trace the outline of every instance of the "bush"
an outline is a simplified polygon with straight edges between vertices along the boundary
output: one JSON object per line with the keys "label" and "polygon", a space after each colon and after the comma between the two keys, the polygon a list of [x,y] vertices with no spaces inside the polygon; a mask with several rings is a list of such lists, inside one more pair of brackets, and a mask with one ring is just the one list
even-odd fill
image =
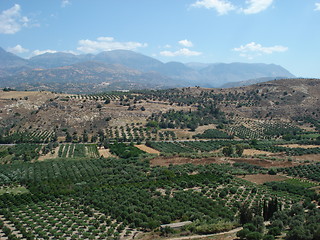
{"label": "bush", "polygon": [[263,235],[261,233],[257,232],[251,232],[247,234],[246,239],[249,240],[258,240],[262,239]]}
{"label": "bush", "polygon": [[194,135],[193,138],[211,139],[231,139],[234,137],[232,136],[231,136],[226,133],[216,129],[208,129],[203,132],[205,133]]}
{"label": "bush", "polygon": [[275,239],[273,235],[265,235],[263,238],[263,240],[274,240]]}
{"label": "bush", "polygon": [[221,232],[228,231],[234,228],[235,226],[235,224],[231,222],[220,221],[220,222],[212,224],[205,224],[198,226],[195,228],[195,232],[199,234],[209,234]]}

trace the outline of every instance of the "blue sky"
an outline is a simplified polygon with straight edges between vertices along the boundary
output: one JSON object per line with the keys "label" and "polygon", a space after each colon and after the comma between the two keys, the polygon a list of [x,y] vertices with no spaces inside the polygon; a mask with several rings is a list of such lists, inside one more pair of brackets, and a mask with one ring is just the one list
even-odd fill
{"label": "blue sky", "polygon": [[142,0],[15,0],[0,0],[0,46],[6,50],[26,58],[46,52],[64,51],[77,54],[92,53],[117,49],[129,49],[156,58],[164,62],[174,61],[187,62],[202,62],[207,63],[226,62],[273,63],[281,65],[297,76],[320,78],[320,0]]}

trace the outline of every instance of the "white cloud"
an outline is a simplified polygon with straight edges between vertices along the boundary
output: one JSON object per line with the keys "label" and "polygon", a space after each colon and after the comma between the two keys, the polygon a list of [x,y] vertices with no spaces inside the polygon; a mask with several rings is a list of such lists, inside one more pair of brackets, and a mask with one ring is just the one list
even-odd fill
{"label": "white cloud", "polygon": [[198,0],[198,1],[191,5],[191,7],[203,7],[209,9],[213,8],[217,11],[219,15],[223,15],[228,13],[228,12],[236,9],[236,7],[231,3],[225,0]]}
{"label": "white cloud", "polygon": [[35,56],[47,53],[55,53],[58,51],[48,49],[46,50],[36,50],[32,52],[32,56]]}
{"label": "white cloud", "polygon": [[72,3],[68,0],[62,0],[61,4],[61,8],[62,6],[63,8],[71,4]]}
{"label": "white cloud", "polygon": [[246,8],[240,10],[245,14],[256,14],[267,9],[269,7],[270,7],[273,2],[273,0],[247,0],[246,3],[250,5]]}
{"label": "white cloud", "polygon": [[193,51],[190,50],[186,48],[183,48],[179,50],[174,52],[172,51],[164,51],[160,52],[160,55],[168,57],[185,56],[198,56],[202,54],[201,52]]}
{"label": "white cloud", "polygon": [[315,3],[315,9],[313,10],[317,11],[320,11],[320,3]]}
{"label": "white cloud", "polygon": [[112,37],[100,37],[96,39],[99,41],[113,42],[114,40],[114,38]]}
{"label": "white cloud", "polygon": [[178,42],[179,44],[185,47],[193,47],[193,43],[190,41],[186,39],[184,40],[182,40]]}
{"label": "white cloud", "polygon": [[0,15],[0,33],[5,34],[13,34],[21,30],[22,27],[26,27],[28,24],[29,20],[26,16],[21,16],[21,8],[19,4],[16,4],[11,8],[3,11]]}
{"label": "white cloud", "polygon": [[132,42],[119,42],[115,41],[113,37],[100,37],[96,39],[98,40],[79,40],[78,44],[81,45],[76,49],[78,50],[85,53],[94,53],[104,51],[109,51],[118,49],[127,50],[133,50],[142,47],[146,47],[147,45],[146,43]]}
{"label": "white cloud", "polygon": [[7,51],[12,53],[17,54],[29,52],[29,50],[24,48],[20,45],[19,44],[14,47],[8,48]]}
{"label": "white cloud", "polygon": [[239,52],[240,52],[240,56],[249,58],[250,59],[254,58],[256,56],[260,56],[264,54],[271,54],[275,52],[284,52],[288,50],[288,47],[277,45],[270,47],[264,47],[260,44],[254,43],[256,42],[252,42],[245,45],[241,45],[239,48],[235,48],[232,50]]}
{"label": "white cloud", "polygon": [[191,4],[191,7],[203,7],[209,9],[215,9],[218,13],[220,15],[224,15],[231,11],[236,10],[241,13],[248,14],[256,14],[265,10],[272,5],[272,4],[274,0],[246,0],[247,7],[246,8],[242,8],[233,4],[227,0],[197,0],[195,3]]}

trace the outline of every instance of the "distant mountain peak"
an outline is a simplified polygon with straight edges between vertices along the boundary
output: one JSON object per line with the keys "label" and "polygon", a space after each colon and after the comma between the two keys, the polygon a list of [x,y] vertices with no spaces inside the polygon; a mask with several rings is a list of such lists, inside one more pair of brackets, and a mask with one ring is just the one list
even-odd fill
{"label": "distant mountain peak", "polygon": [[[279,65],[259,63],[243,63],[239,62],[229,63],[183,63],[175,61],[164,63],[154,58],[129,50],[120,50],[106,51],[96,54],[87,54],[77,55],[65,52],[47,53],[33,57],[28,60],[19,57],[0,48],[0,77],[8,76],[12,76],[12,81],[18,84],[19,80],[22,84],[27,81],[54,81],[68,77],[68,82],[86,81],[89,85],[93,80],[98,81],[105,79],[119,80],[135,82],[130,88],[137,87],[136,81],[151,83],[143,86],[150,86],[153,84],[157,86],[189,86],[218,87],[229,82],[236,82],[245,81],[249,79],[270,78],[282,77],[289,78],[295,77],[291,73]],[[31,69],[42,69],[43,75],[39,74]],[[9,83],[10,78],[0,79],[0,86],[2,81]]]}

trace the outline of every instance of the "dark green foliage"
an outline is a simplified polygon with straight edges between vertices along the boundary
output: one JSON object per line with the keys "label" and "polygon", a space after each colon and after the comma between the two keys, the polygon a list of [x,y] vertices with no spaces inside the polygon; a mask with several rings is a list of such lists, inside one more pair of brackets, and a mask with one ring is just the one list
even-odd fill
{"label": "dark green foliage", "polygon": [[277,174],[276,170],[272,169],[271,168],[268,172],[269,175],[276,175]]}
{"label": "dark green foliage", "polygon": [[233,165],[234,167],[243,169],[249,172],[250,173],[258,173],[265,172],[266,170],[265,168],[258,166],[246,163],[242,163],[241,162],[237,163],[234,163]]}
{"label": "dark green foliage", "polygon": [[307,154],[316,154],[320,153],[320,147],[318,148],[308,148],[310,149],[302,148],[289,148],[275,145],[271,143],[268,143],[264,142],[254,146],[255,149],[264,151],[275,152],[284,152],[288,155],[291,156],[297,156]]}
{"label": "dark green foliage", "polygon": [[225,156],[229,157],[235,153],[235,150],[233,146],[231,145],[228,146],[223,148],[222,152]]}
{"label": "dark green foliage", "polygon": [[313,238],[313,237],[309,231],[303,227],[301,226],[296,226],[288,233],[286,239],[289,240],[312,240]]}
{"label": "dark green foliage", "polygon": [[272,235],[265,235],[264,237],[263,235],[263,240],[273,240],[276,238]]}
{"label": "dark green foliage", "polygon": [[290,240],[314,240],[319,239],[320,227],[319,228],[320,216],[320,209],[313,208],[312,210],[305,211],[301,205],[295,204],[289,209],[276,212],[271,219],[271,224],[269,228],[268,234],[271,235],[276,236],[280,235],[283,229],[288,229],[288,231],[285,239]]}
{"label": "dark green foliage", "polygon": [[244,150],[244,146],[241,144],[237,144],[235,145],[230,145],[226,147],[223,148],[222,152],[224,155],[229,157],[234,155],[239,157],[242,156]]}
{"label": "dark green foliage", "polygon": [[211,104],[206,104],[202,106],[198,106],[198,109],[195,111],[180,111],[170,110],[165,113],[154,114],[148,119],[154,121],[159,122],[159,127],[162,128],[182,128],[180,129],[189,128],[193,131],[199,126],[215,123],[217,124],[221,122],[226,122],[225,118],[224,113],[219,110],[215,105]]}
{"label": "dark green foliage", "polygon": [[236,136],[243,139],[268,139],[277,138],[284,135],[295,135],[303,131],[299,128],[291,124],[279,121],[274,121],[270,122],[266,121],[262,122],[254,122],[254,121],[250,123],[255,127],[249,127],[241,122],[235,123],[234,125],[230,125],[226,128],[230,131]]}
{"label": "dark green foliage", "polygon": [[82,141],[84,142],[88,142],[89,140],[89,139],[88,135],[86,131],[84,131],[82,135]]}
{"label": "dark green foliage", "polygon": [[273,214],[279,210],[281,210],[281,203],[279,203],[277,198],[275,198],[268,201],[265,200],[263,203],[263,216],[264,220],[269,220],[273,215]]}
{"label": "dark green foliage", "polygon": [[320,132],[320,121],[309,116],[307,116],[303,118],[299,118],[296,120],[301,120],[307,123],[311,123],[317,130],[318,131]]}
{"label": "dark green foliage", "polygon": [[237,141],[225,140],[218,140],[216,141],[196,141],[174,142],[147,142],[148,146],[156,149],[161,152],[172,153],[189,153],[201,151],[202,152],[207,152],[216,150],[224,146],[237,143]]}
{"label": "dark green foliage", "polygon": [[86,155],[85,149],[85,145],[83,144],[76,144],[74,149],[73,156],[73,157],[77,158],[78,157],[85,157]]}
{"label": "dark green foliage", "polygon": [[146,126],[149,127],[157,128],[159,125],[160,124],[156,121],[151,120],[147,122]]}
{"label": "dark green foliage", "polygon": [[65,138],[66,142],[72,142],[72,137],[68,131],[66,133],[66,140]]}
{"label": "dark green foliage", "polygon": [[281,234],[281,230],[283,230],[278,227],[273,227],[269,229],[268,234],[274,236],[280,235]]}
{"label": "dark green foliage", "polygon": [[51,135],[52,134],[46,131],[41,131],[29,132],[27,131],[10,133],[9,135],[8,131],[6,134],[4,130],[0,128],[0,144],[4,144],[21,143],[42,143],[52,141],[56,141],[56,137],[55,134]]}
{"label": "dark green foliage", "polygon": [[[229,231],[235,227],[235,224],[232,222],[218,221],[220,222],[210,224],[206,223],[197,225],[199,226],[195,226],[194,232],[198,234],[210,234],[222,232]],[[195,223],[194,225],[196,225]],[[193,227],[192,225],[191,227]],[[187,228],[188,230],[188,227]]]}
{"label": "dark green foliage", "polygon": [[247,240],[258,240],[262,239],[263,235],[259,232],[251,232],[247,234],[246,237]]}
{"label": "dark green foliage", "polygon": [[[164,168],[160,167],[150,168],[147,162],[136,159],[97,159],[95,160],[66,160],[41,162],[37,163],[0,166],[1,183],[9,184],[13,182],[25,184],[31,193],[17,196],[13,198],[9,195],[0,195],[0,207],[17,206],[30,202],[39,202],[57,197],[72,198],[72,202],[77,206],[82,205],[90,206],[112,218],[122,222],[127,222],[134,228],[138,227],[147,230],[156,228],[162,223],[167,223],[183,217],[192,221],[207,219],[210,224],[219,219],[232,220],[235,213],[226,207],[223,202],[214,201],[199,193],[192,190],[184,191],[179,189],[196,187],[211,183],[221,184],[225,182],[228,177],[219,165],[196,166]],[[167,187],[166,195],[157,194],[156,188],[162,188]],[[199,174],[193,175],[187,174],[196,170]],[[15,175],[16,171],[24,174]],[[174,188],[178,189],[171,193]]]}
{"label": "dark green foliage", "polygon": [[240,157],[242,156],[244,150],[244,146],[241,144],[236,144],[235,147],[235,154]]}
{"label": "dark green foliage", "polygon": [[306,178],[311,180],[320,182],[320,163],[316,163],[318,164],[312,164],[295,166],[295,167],[284,168],[277,170],[283,172],[291,176]]}
{"label": "dark green foliage", "polygon": [[10,155],[10,154],[7,147],[2,147],[4,148],[0,148],[0,158],[3,158],[9,155]]}
{"label": "dark green foliage", "polygon": [[127,158],[138,157],[141,153],[142,155],[143,151],[135,147],[131,144],[130,145],[123,143],[116,143],[112,144],[109,144],[110,151],[114,154],[122,158]]}
{"label": "dark green foliage", "polygon": [[231,136],[226,133],[216,129],[208,129],[203,132],[205,133],[194,135],[193,138],[208,139],[231,139],[234,137],[232,136]]}
{"label": "dark green foliage", "polygon": [[165,227],[160,229],[161,234],[159,235],[167,237],[168,235],[175,232],[176,231],[172,228],[167,226]]}
{"label": "dark green foliage", "polygon": [[273,190],[278,191],[282,191],[289,192],[295,194],[304,196],[309,198],[313,200],[316,199],[320,198],[319,197],[314,190],[310,190],[306,188],[305,187],[290,183],[291,182],[280,181],[282,182],[268,182],[263,185],[265,185],[271,187]]}
{"label": "dark green foliage", "polygon": [[14,160],[22,160],[27,162],[30,161],[39,157],[39,151],[42,145],[24,143],[26,144],[18,144],[8,149],[9,154],[14,155],[13,161]]}
{"label": "dark green foliage", "polygon": [[250,232],[250,230],[246,228],[243,229],[237,232],[236,236],[240,238],[241,240],[246,239],[246,237]]}
{"label": "dark green foliage", "polygon": [[252,209],[251,209],[247,206],[243,204],[240,209],[240,223],[243,224],[250,223],[252,221],[253,215]]}

